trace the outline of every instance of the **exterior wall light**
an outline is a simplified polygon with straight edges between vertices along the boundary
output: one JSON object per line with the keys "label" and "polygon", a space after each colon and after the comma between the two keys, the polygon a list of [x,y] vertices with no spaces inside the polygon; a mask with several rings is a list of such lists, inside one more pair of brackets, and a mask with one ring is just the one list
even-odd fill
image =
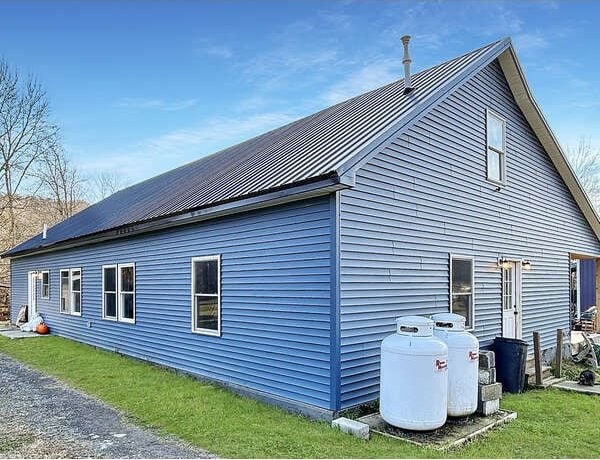
{"label": "exterior wall light", "polygon": [[525,270],[531,270],[532,266],[531,261],[527,259],[523,259],[522,262],[522,268]]}
{"label": "exterior wall light", "polygon": [[503,269],[507,269],[511,268],[512,265],[511,262],[504,257],[500,257],[499,259],[498,257],[498,266]]}

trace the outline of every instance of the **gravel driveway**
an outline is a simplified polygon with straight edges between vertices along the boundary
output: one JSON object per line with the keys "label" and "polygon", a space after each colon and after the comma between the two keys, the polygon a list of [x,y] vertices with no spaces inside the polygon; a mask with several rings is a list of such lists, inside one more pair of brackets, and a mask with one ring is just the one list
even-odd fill
{"label": "gravel driveway", "polygon": [[164,437],[149,430],[137,427],[116,410],[96,399],[71,388],[58,380],[33,370],[0,352],[0,458],[79,458],[83,457],[100,458],[209,458],[214,457],[207,452],[190,446],[177,439]]}

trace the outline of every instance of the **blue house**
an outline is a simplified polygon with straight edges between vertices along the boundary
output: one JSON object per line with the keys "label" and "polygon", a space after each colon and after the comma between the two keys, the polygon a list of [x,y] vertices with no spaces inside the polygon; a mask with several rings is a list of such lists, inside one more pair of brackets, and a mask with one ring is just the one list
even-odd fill
{"label": "blue house", "polygon": [[450,310],[467,316],[468,324],[485,347],[497,336],[520,337],[530,342],[533,330],[541,331],[543,348],[552,348],[556,328],[569,329],[570,260],[600,256],[600,222],[531,94],[509,38],[412,75],[412,90],[406,91],[404,78],[119,192],[5,253],[11,259],[12,321],[22,303],[43,314],[53,334],[185,371],[292,409],[323,417],[378,397],[380,340],[395,330],[395,317],[408,314],[427,315]]}

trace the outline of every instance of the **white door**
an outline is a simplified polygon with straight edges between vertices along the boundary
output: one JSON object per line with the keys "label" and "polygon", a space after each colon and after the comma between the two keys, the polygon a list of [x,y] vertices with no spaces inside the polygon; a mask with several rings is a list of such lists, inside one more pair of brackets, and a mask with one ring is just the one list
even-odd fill
{"label": "white door", "polygon": [[29,272],[28,275],[28,322],[37,312],[37,272]]}
{"label": "white door", "polygon": [[521,278],[521,262],[511,262],[511,267],[502,269],[502,337],[522,339],[522,323]]}

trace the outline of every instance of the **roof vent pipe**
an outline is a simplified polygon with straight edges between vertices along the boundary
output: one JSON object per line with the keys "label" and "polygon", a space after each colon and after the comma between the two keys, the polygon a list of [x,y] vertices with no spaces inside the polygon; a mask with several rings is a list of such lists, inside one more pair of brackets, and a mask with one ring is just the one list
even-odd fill
{"label": "roof vent pipe", "polygon": [[413,89],[411,81],[410,65],[412,61],[410,57],[408,48],[411,36],[406,35],[401,37],[401,42],[402,40],[404,50],[404,54],[402,62],[404,66],[405,81],[404,84],[404,94],[408,94]]}
{"label": "roof vent pipe", "polygon": [[43,224],[43,226],[42,239],[46,239],[47,237],[47,224]]}

